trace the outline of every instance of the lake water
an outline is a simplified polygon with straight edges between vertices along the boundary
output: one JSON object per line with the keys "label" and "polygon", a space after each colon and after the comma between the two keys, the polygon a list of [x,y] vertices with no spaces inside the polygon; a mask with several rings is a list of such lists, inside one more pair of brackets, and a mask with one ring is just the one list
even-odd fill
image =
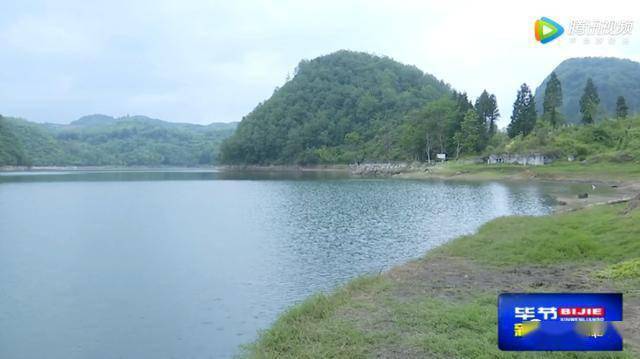
{"label": "lake water", "polygon": [[515,214],[541,215],[549,212],[552,204],[545,184],[467,183],[463,182],[356,179],[324,174],[244,174],[208,171],[150,171],[138,172],[0,173],[0,358],[226,358],[238,352],[238,345],[255,340],[257,330],[267,327],[284,309],[314,292],[328,290],[360,274],[377,272],[422,255],[426,250],[462,234],[469,233],[494,217]]}

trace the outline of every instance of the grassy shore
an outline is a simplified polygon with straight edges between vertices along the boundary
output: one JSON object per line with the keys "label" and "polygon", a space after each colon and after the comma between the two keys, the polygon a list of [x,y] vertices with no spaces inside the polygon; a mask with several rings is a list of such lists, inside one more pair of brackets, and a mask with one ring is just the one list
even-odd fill
{"label": "grassy shore", "polygon": [[[245,348],[244,356],[255,358],[344,358],[387,357],[483,358],[540,357],[567,358],[637,358],[640,354],[640,222],[640,209],[632,210],[638,203],[634,201],[628,203],[594,206],[575,211],[540,217],[505,217],[486,223],[476,234],[456,239],[430,252],[423,258],[411,262],[380,275],[358,278],[330,294],[318,294],[293,307],[284,314],[252,344]],[[516,354],[497,350],[496,299],[499,293],[513,291],[541,292],[556,291],[622,291],[625,296],[624,351],[617,353],[578,353],[568,352]]]}
{"label": "grassy shore", "polygon": [[424,178],[449,178],[486,180],[491,179],[525,179],[587,181],[637,181],[640,177],[640,164],[634,162],[616,163],[607,162],[595,163],[563,162],[556,162],[541,166],[527,166],[511,164],[504,164],[494,165],[465,163],[452,161],[445,164],[431,167],[427,170],[419,171],[407,171],[396,176],[407,178],[417,179]]}

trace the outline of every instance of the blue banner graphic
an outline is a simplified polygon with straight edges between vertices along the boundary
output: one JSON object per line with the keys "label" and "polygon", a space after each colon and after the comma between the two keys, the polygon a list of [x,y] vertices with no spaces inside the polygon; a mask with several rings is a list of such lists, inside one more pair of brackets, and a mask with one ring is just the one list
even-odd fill
{"label": "blue banner graphic", "polygon": [[621,322],[623,318],[622,303],[622,293],[505,293],[498,297],[498,329],[499,349],[509,351],[621,351],[623,344],[622,337],[612,322]]}

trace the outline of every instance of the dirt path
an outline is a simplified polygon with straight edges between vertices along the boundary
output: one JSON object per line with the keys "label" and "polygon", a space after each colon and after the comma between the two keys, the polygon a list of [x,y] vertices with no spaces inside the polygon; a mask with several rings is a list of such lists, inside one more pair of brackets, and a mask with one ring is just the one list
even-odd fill
{"label": "dirt path", "polygon": [[[398,292],[399,296],[408,296],[429,294],[446,299],[462,299],[467,298],[469,294],[480,292],[495,293],[539,290],[552,291],[583,291],[593,288],[592,280],[593,274],[578,266],[529,266],[509,269],[480,265],[466,258],[443,256],[431,256],[424,259],[418,260],[392,270],[388,274],[406,293]],[[596,284],[601,288],[605,283],[600,282]]]}

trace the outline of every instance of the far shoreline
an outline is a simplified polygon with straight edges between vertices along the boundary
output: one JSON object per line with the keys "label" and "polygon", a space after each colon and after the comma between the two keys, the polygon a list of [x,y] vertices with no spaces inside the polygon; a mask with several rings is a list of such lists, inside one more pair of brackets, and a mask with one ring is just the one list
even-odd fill
{"label": "far shoreline", "polygon": [[610,188],[610,193],[603,194],[586,191],[588,198],[580,199],[576,194],[555,193],[551,196],[555,199],[554,212],[570,211],[599,204],[627,201],[640,191],[640,166],[634,163],[597,163],[585,165],[584,163],[558,163],[536,166],[514,165],[491,165],[475,163],[471,161],[454,161],[434,164],[397,162],[352,164],[331,164],[307,166],[299,165],[214,165],[192,166],[18,166],[0,166],[0,174],[9,175],[14,173],[65,172],[116,172],[121,171],[142,172],[185,171],[268,173],[314,173],[341,174],[354,178],[382,178],[419,181],[424,180],[466,181],[473,182],[496,181],[519,183],[538,182],[574,184],[589,184],[593,186]]}
{"label": "far shoreline", "polygon": [[[358,177],[368,177],[419,180],[433,179],[448,180],[472,180],[542,181],[580,183],[620,184],[640,183],[640,164],[630,163],[599,163],[586,165],[578,163],[566,163],[562,162],[545,165],[511,165],[507,164],[491,165],[469,161],[450,161],[452,162],[428,164],[420,162],[411,163],[405,162],[380,162],[356,164],[284,165],[229,165],[165,166],[161,165],[145,166],[121,166],[117,165],[95,166],[0,166],[0,173],[25,172],[68,171],[195,171],[277,172],[320,172],[343,173]],[[609,169],[615,168],[615,173]]]}
{"label": "far shoreline", "polygon": [[149,171],[153,170],[162,171],[210,170],[212,171],[217,169],[219,167],[213,166],[208,166],[202,165],[204,166],[0,166],[0,173],[29,172],[67,172],[98,171]]}

